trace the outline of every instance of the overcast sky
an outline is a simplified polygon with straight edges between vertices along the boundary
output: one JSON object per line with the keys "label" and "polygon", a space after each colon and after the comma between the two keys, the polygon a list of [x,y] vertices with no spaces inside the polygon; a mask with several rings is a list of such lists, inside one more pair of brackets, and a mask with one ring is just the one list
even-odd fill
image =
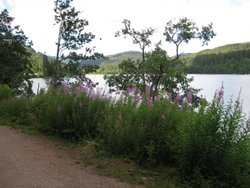
{"label": "overcast sky", "polygon": [[[102,40],[97,40],[93,43],[96,47],[97,51],[107,55],[130,50],[139,50],[139,46],[133,45],[131,39],[115,38],[114,33],[123,27],[122,22],[125,18],[131,20],[132,26],[137,29],[142,29],[148,27],[156,28],[156,32],[152,40],[154,44],[162,40],[163,47],[170,55],[174,55],[174,45],[167,45],[162,34],[165,26],[168,21],[174,19],[178,19],[185,16],[196,22],[198,26],[209,24],[211,21],[214,25],[214,29],[217,34],[216,38],[211,41],[208,46],[202,47],[200,41],[195,41],[191,42],[187,45],[182,46],[180,50],[186,53],[199,51],[203,49],[216,47],[222,45],[233,43],[244,42],[250,41],[250,0],[74,0],[75,9],[82,11],[81,17],[86,19],[90,22],[87,30],[95,34],[97,39],[102,38]],[[15,18],[15,25],[20,25],[25,33],[34,44],[33,48],[37,51],[45,52],[49,55],[56,55],[56,49],[55,44],[59,27],[54,25],[54,0],[0,0],[0,8],[1,12],[6,7],[9,11],[11,16]]]}

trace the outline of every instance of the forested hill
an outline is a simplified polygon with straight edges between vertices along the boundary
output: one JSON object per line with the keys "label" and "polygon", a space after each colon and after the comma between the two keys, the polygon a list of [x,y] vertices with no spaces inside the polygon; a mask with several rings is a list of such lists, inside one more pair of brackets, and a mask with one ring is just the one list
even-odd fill
{"label": "forested hill", "polygon": [[82,64],[84,65],[88,64],[93,65],[110,64],[119,64],[124,60],[129,58],[133,60],[136,60],[141,58],[141,53],[136,51],[126,51],[128,52],[124,52],[112,55],[107,56],[104,58],[99,59],[95,60],[88,60],[83,62]]}
{"label": "forested hill", "polygon": [[[185,72],[189,73],[206,74],[250,74],[250,41],[245,43],[229,44],[230,45],[221,46],[213,49],[205,50],[192,54],[186,54],[182,57],[185,63]],[[129,58],[133,60],[140,59],[141,57],[141,53],[136,51],[128,51],[108,56],[104,59],[90,60],[83,62],[82,65],[90,64],[93,65],[99,65],[100,67],[97,72],[100,73],[114,73],[119,72],[118,64],[119,64],[124,60]],[[37,76],[44,76],[45,68],[43,62],[43,53],[37,53],[31,49],[33,69]],[[53,60],[53,57],[48,57],[49,60]]]}
{"label": "forested hill", "polygon": [[187,73],[195,73],[218,74],[250,74],[250,42],[245,42],[247,43],[243,43],[231,44],[219,47],[213,49],[205,50],[189,56],[185,59],[186,65],[185,69]]}

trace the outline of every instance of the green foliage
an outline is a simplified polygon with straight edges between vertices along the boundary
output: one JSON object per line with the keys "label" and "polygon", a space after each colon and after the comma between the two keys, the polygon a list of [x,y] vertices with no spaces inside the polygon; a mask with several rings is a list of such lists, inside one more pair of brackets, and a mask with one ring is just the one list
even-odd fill
{"label": "green foliage", "polygon": [[234,103],[223,105],[223,91],[219,91],[216,95],[212,103],[204,105],[194,110],[189,102],[185,100],[182,102],[176,99],[166,99],[162,98],[150,103],[148,101],[140,103],[135,103],[132,96],[125,96],[120,100],[115,103],[108,99],[100,97],[89,91],[87,93],[84,88],[76,86],[70,88],[64,87],[56,89],[50,88],[48,92],[32,98],[11,98],[0,101],[0,119],[8,119],[13,122],[21,124],[29,124],[36,125],[42,131],[71,140],[78,140],[84,138],[96,139],[99,143],[99,147],[103,147],[113,154],[125,156],[128,159],[132,159],[144,165],[170,167],[177,169],[182,180],[187,182],[194,187],[250,187],[249,177],[250,161],[250,120],[242,116],[239,100]]}
{"label": "green foliage", "polygon": [[188,44],[190,40],[194,39],[198,39],[202,40],[202,44],[204,45],[206,44],[207,45],[210,40],[217,35],[213,32],[213,27],[212,23],[207,26],[202,26],[201,32],[200,29],[196,26],[197,25],[186,17],[180,19],[177,23],[174,23],[173,20],[169,21],[166,25],[164,34],[166,37],[166,41],[175,45],[176,49],[176,57],[178,58],[180,57],[179,50],[180,45],[184,42]]}
{"label": "green foliage", "polygon": [[223,103],[216,97],[209,106],[205,106],[199,109],[189,121],[186,121],[186,126],[178,127],[180,132],[177,140],[176,149],[177,162],[182,175],[186,179],[192,180],[195,187],[200,187],[202,183],[211,181],[214,187],[247,187],[250,185],[249,176],[250,159],[249,136],[250,130],[241,112],[241,108],[238,100],[234,104],[230,103],[224,107]]}
{"label": "green foliage", "polygon": [[224,47],[216,48],[212,50],[207,51],[203,51],[186,59],[187,65],[185,69],[187,73],[217,73],[223,74],[221,73],[228,74],[236,73],[239,74],[246,74],[250,73],[250,49],[247,49],[247,44],[249,43],[244,43],[241,45],[229,45]]}
{"label": "green foliage", "polygon": [[106,126],[102,127],[103,136],[106,144],[110,149],[113,152],[117,154],[122,154],[135,160],[142,163],[148,163],[152,165],[163,163],[169,165],[173,165],[174,161],[174,154],[175,152],[172,147],[175,142],[175,137],[177,132],[177,128],[181,123],[185,116],[181,113],[185,113],[184,111],[180,112],[177,106],[171,104],[165,101],[156,102],[151,108],[147,104],[143,104],[138,107],[132,101],[128,101],[128,103],[118,103],[114,105],[110,115],[107,120]]}
{"label": "green foliage", "polygon": [[[63,60],[67,60],[70,63],[76,63],[80,64],[82,61],[90,59],[96,59],[103,57],[103,55],[98,53],[93,53],[94,49],[86,46],[85,45],[92,41],[96,37],[90,32],[85,32],[85,27],[89,24],[87,20],[79,17],[81,12],[76,10],[71,4],[74,0],[66,0],[68,1],[60,0],[54,0],[55,6],[54,10],[55,14],[55,21],[58,26],[59,24],[59,29],[58,40],[56,44],[57,46],[57,51],[55,63],[55,80],[60,80],[64,76],[61,72],[60,68],[60,64]],[[78,52],[85,46],[85,50],[85,53],[80,53]],[[68,54],[62,53],[67,49]]]}
{"label": "green foliage", "polygon": [[0,84],[7,84],[12,90],[13,94],[19,94],[23,93],[30,94],[31,90],[30,88],[31,84],[28,78],[31,78],[32,74],[29,56],[31,55],[27,51],[25,47],[31,45],[24,33],[19,26],[11,26],[14,19],[13,17],[10,17],[8,12],[5,8],[0,14]]}
{"label": "green foliage", "polygon": [[180,58],[179,49],[180,45],[184,42],[187,43],[192,39],[198,39],[202,40],[203,45],[210,41],[215,35],[213,31],[212,24],[202,27],[201,32],[199,29],[193,22],[186,18],[181,18],[177,24],[172,21],[168,22],[164,33],[167,42],[175,44],[176,50],[176,57],[170,58],[167,54],[167,52],[160,48],[161,42],[158,43],[153,51],[146,53],[146,48],[150,47],[151,43],[150,37],[154,34],[154,28],[148,28],[138,31],[131,27],[131,22],[128,20],[123,20],[124,28],[116,33],[116,36],[124,35],[126,37],[128,36],[133,39],[133,43],[139,45],[141,52],[141,58],[135,61],[130,59],[124,60],[119,66],[120,71],[113,74],[108,73],[104,76],[111,88],[121,90],[127,90],[128,88],[135,87],[140,88],[142,95],[149,93],[149,98],[153,100],[160,94],[172,91],[175,96],[179,93],[186,93],[190,92],[195,95],[198,91],[190,87],[190,83],[193,79],[187,79],[186,75],[183,70],[184,66]]}
{"label": "green foliage", "polygon": [[11,89],[8,85],[4,84],[0,84],[0,101],[5,99],[9,99],[7,98],[11,97]]}
{"label": "green foliage", "polygon": [[30,108],[31,100],[24,97],[17,97],[19,98],[14,97],[10,97],[10,98],[3,100],[0,101],[0,120],[5,120],[10,123],[14,123],[20,125],[24,125],[26,126],[30,124],[30,117],[31,119],[30,112]]}
{"label": "green foliage", "polygon": [[41,95],[35,98],[32,106],[33,112],[36,118],[37,123],[42,125],[40,130],[53,134],[55,134],[64,138],[72,140],[75,140],[88,137],[94,138],[98,136],[97,126],[102,123],[108,111],[109,104],[109,100],[103,100],[97,99],[93,100],[85,94],[81,94],[77,96],[69,94],[63,90],[59,89],[51,89],[47,94]]}
{"label": "green foliage", "polygon": [[120,72],[120,70],[118,64],[114,63],[116,64],[103,64],[97,69],[97,73],[100,74],[116,74]]}

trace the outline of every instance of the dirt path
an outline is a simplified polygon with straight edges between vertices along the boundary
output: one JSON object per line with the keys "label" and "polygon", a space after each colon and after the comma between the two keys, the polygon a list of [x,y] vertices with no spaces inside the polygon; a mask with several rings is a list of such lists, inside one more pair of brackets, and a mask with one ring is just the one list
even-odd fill
{"label": "dirt path", "polygon": [[61,150],[45,139],[24,134],[17,130],[12,130],[8,127],[0,126],[0,188],[118,188],[133,187],[131,186],[117,181],[111,178],[103,177],[98,176],[88,171],[85,167],[75,164],[65,151]]}

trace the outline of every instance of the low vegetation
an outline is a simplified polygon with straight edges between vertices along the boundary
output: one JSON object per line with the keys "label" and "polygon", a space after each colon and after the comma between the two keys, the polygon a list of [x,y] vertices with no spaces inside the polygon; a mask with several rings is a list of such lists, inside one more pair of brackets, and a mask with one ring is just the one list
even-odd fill
{"label": "low vegetation", "polygon": [[[135,89],[131,90],[119,100],[115,102],[100,93],[96,92],[84,85],[77,85],[71,86],[65,85],[60,88],[50,88],[46,93],[33,97],[21,97],[15,98],[5,95],[1,97],[0,106],[0,113],[1,121],[30,126],[44,133],[58,136],[70,141],[94,140],[98,148],[112,156],[122,156],[145,167],[156,168],[175,169],[175,177],[185,185],[196,187],[249,187],[250,159],[250,121],[242,114],[239,100],[227,104],[223,104],[223,89],[217,92],[212,103],[204,104],[197,108],[192,107],[192,94],[186,98],[178,97],[172,99],[170,94],[157,97],[157,100],[149,102],[137,97]],[[5,87],[1,87],[1,91],[9,91]]]}

